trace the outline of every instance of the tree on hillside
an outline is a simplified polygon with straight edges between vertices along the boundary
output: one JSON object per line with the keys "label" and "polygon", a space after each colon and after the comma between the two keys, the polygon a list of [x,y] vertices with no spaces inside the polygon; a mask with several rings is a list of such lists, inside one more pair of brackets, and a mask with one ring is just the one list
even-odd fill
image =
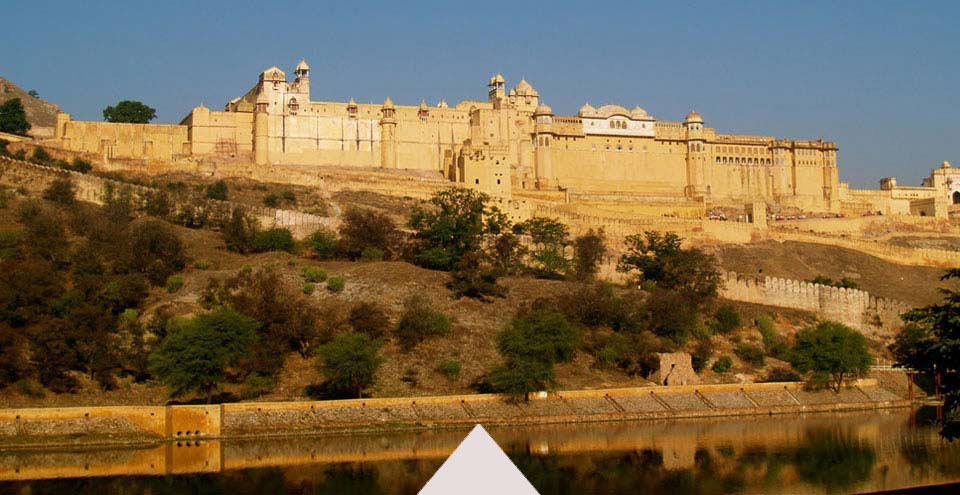
{"label": "tree on hillside", "polygon": [[601,229],[597,231],[590,229],[586,234],[576,237],[573,242],[574,249],[573,270],[573,275],[576,280],[589,280],[595,278],[599,270],[599,266],[606,252],[604,231]]}
{"label": "tree on hillside", "polygon": [[182,242],[174,229],[162,221],[151,219],[130,227],[127,235],[128,243],[121,265],[131,272],[143,274],[154,285],[163,285],[168,277],[181,270],[185,267],[186,259]]}
{"label": "tree on hillside", "polygon": [[191,319],[173,319],[168,325],[167,334],[160,346],[149,358],[151,372],[164,384],[172,388],[174,396],[193,391],[202,394],[209,400],[214,390],[226,380],[226,371],[248,353],[256,341],[256,330],[261,324],[254,319],[226,307],[213,312],[199,315]]}
{"label": "tree on hillside", "polygon": [[436,193],[430,200],[432,207],[425,208],[416,207],[410,217],[409,226],[416,231],[413,240],[416,252],[415,257],[417,264],[428,268],[448,271],[454,269],[466,253],[480,251],[485,234],[498,235],[506,229],[509,223],[505,216],[495,207],[488,206],[489,196],[476,190],[459,188],[450,188]]}
{"label": "tree on hillside", "polygon": [[344,397],[362,397],[363,391],[374,383],[376,373],[383,361],[378,353],[383,344],[381,340],[375,340],[364,334],[352,333],[346,333],[338,336],[331,342],[320,347],[318,353],[318,367],[326,379],[324,387],[330,395]]}
{"label": "tree on hillside", "polygon": [[39,98],[39,94],[36,90],[32,89],[27,92],[27,94],[30,96],[34,98]]}
{"label": "tree on hillside", "polygon": [[506,394],[514,399],[524,398],[528,393],[543,389],[553,381],[553,364],[570,361],[580,341],[581,331],[562,314],[552,310],[543,308],[527,308],[521,310],[497,336],[497,349],[505,362],[490,371],[488,379],[494,390]]}
{"label": "tree on hillside", "polygon": [[559,279],[563,277],[569,266],[570,262],[566,257],[564,251],[569,243],[569,230],[567,226],[555,219],[540,217],[534,217],[514,226],[514,232],[529,234],[535,246],[530,256],[533,263],[533,272],[538,278]]}
{"label": "tree on hillside", "polygon": [[[909,367],[932,376],[938,374],[942,377],[941,385],[946,413],[942,434],[950,439],[960,437],[960,291],[943,288],[938,288],[943,297],[943,302],[911,310],[901,317],[909,324],[897,336],[891,348],[899,366]],[[940,277],[942,281],[960,278],[960,269],[949,269]]]}
{"label": "tree on hillside", "polygon": [[681,237],[673,233],[662,234],[655,231],[648,231],[643,234],[629,235],[625,240],[627,253],[621,256],[617,270],[626,273],[635,273],[638,285],[647,280],[662,289],[676,291],[696,307],[702,307],[716,297],[721,284],[716,258],[696,248],[681,248]]}
{"label": "tree on hillside", "polygon": [[3,103],[0,107],[0,132],[22,135],[26,135],[32,126],[27,120],[25,111],[20,98],[14,98]]}
{"label": "tree on hillside", "polygon": [[156,118],[156,110],[138,101],[122,100],[115,106],[107,106],[103,111],[103,117],[107,122],[118,123],[136,123],[145,124]]}
{"label": "tree on hillside", "polygon": [[828,384],[838,394],[845,377],[866,373],[874,361],[867,348],[865,338],[861,333],[842,324],[834,322],[822,322],[814,327],[804,329],[798,332],[789,360],[794,369],[802,373],[808,374],[812,384]]}
{"label": "tree on hillside", "polygon": [[400,238],[400,234],[391,218],[387,215],[372,209],[353,207],[348,207],[344,214],[339,231],[340,235],[340,249],[348,256],[353,259],[359,259],[365,248],[375,248],[389,255],[395,251]]}

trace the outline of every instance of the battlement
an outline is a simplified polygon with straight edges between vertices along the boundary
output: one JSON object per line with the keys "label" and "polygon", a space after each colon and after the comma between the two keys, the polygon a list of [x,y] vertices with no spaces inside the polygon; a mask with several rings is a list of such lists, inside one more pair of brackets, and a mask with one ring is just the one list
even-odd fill
{"label": "battlement", "polygon": [[903,325],[898,315],[910,310],[911,306],[904,302],[873,296],[863,290],[835,287],[798,280],[773,277],[756,278],[733,272],[723,273],[724,286],[721,293],[726,298],[739,301],[798,309],[812,312],[822,319],[838,321],[866,332],[888,332]]}

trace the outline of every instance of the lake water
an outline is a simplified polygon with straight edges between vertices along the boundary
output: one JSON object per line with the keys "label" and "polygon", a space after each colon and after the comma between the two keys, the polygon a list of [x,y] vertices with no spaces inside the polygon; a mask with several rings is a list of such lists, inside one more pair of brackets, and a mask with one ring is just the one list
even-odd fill
{"label": "lake water", "polygon": [[[960,443],[940,440],[930,410],[809,415],[496,428],[487,429],[541,494],[785,494],[860,493],[960,481]],[[0,493],[24,494],[230,494],[415,494],[463,439],[468,429],[411,433],[322,436],[171,444],[141,448],[0,452]]]}

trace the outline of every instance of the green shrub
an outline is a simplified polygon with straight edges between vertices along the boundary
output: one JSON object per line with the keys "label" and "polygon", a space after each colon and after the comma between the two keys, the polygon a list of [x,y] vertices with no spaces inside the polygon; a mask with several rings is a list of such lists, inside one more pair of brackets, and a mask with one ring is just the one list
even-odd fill
{"label": "green shrub", "polygon": [[310,295],[314,293],[316,287],[316,283],[308,282],[303,285],[303,289],[302,290],[305,295]]}
{"label": "green shrub", "polygon": [[766,315],[762,315],[756,319],[757,328],[761,335],[766,354],[777,359],[783,359],[788,354],[788,345],[786,340],[783,336],[779,335],[772,319]]}
{"label": "green shrub", "polygon": [[315,283],[324,282],[327,278],[327,273],[323,268],[315,266],[305,266],[302,270],[302,275],[304,279],[308,282]]}
{"label": "green shrub", "polygon": [[42,387],[38,384],[26,379],[19,379],[15,384],[18,391],[23,395],[34,398],[43,398],[45,394]]}
{"label": "green shrub", "polygon": [[257,398],[270,392],[276,384],[276,380],[274,377],[253,373],[244,380],[240,395],[241,400],[248,400]]}
{"label": "green shrub", "polygon": [[700,373],[706,365],[706,364],[713,355],[713,343],[708,339],[699,341],[691,354],[692,365],[693,369],[696,373]]}
{"label": "green shrub", "polygon": [[204,259],[197,259],[193,264],[194,269],[203,270],[209,269],[212,265],[212,262],[208,260]]}
{"label": "green shrub", "polygon": [[382,341],[372,339],[367,335],[352,333],[338,335],[333,341],[321,346],[318,350],[318,369],[326,379],[323,385],[326,396],[331,398],[362,397],[362,391],[374,384],[377,371],[383,361],[379,354],[379,350],[382,346]]}
{"label": "green shrub", "polygon": [[214,183],[206,187],[206,197],[210,199],[225,201],[228,199],[228,187],[225,181],[219,180]]}
{"label": "green shrub", "polygon": [[337,293],[342,292],[345,287],[345,278],[342,276],[336,276],[330,277],[327,281],[327,289],[332,292]]}
{"label": "green shrub", "polygon": [[272,208],[276,208],[279,203],[279,197],[275,194],[272,193],[264,197],[263,201],[264,205]]}
{"label": "green shrub", "polygon": [[251,243],[252,250],[255,252],[279,251],[292,252],[294,249],[294,242],[292,234],[288,229],[282,228],[276,228],[255,233]]}
{"label": "green shrub", "polygon": [[373,338],[378,338],[384,335],[390,329],[390,321],[389,317],[383,308],[379,304],[368,302],[360,302],[353,307],[350,312],[348,317],[347,322],[355,332],[365,334]]}
{"label": "green shrub", "polygon": [[65,205],[73,204],[76,200],[75,191],[72,181],[68,178],[57,178],[44,190],[43,195],[44,199]]}
{"label": "green shrub", "polygon": [[339,250],[339,240],[336,234],[332,231],[324,227],[321,227],[307,238],[303,245],[312,252],[312,257],[322,260],[335,258]]}
{"label": "green shrub", "polygon": [[395,329],[395,334],[401,347],[405,350],[413,349],[417,344],[430,337],[449,334],[451,327],[451,322],[448,317],[432,308],[425,299],[419,296],[413,296],[406,301],[404,310]]}
{"label": "green shrub", "polygon": [[749,364],[756,367],[762,366],[764,363],[764,351],[760,347],[745,343],[741,343],[735,347],[734,351],[736,355]]}
{"label": "green shrub", "polygon": [[732,368],[733,362],[729,356],[725,355],[720,355],[713,365],[711,369],[716,373],[720,374],[729,372]]}
{"label": "green shrub", "polygon": [[360,261],[382,261],[384,257],[384,252],[380,249],[370,246],[366,246],[362,251],[360,257]]}
{"label": "green shrub", "polygon": [[20,231],[0,231],[0,259],[11,258],[17,256],[19,252],[19,246],[22,235]]}
{"label": "green shrub", "polygon": [[714,319],[711,323],[712,329],[719,334],[727,334],[740,327],[742,323],[740,317],[736,310],[731,305],[724,305],[717,309],[714,315]]}
{"label": "green shrub", "polygon": [[297,201],[296,196],[294,192],[290,190],[286,190],[282,192],[282,196],[283,200],[289,203],[295,204]]}
{"label": "green shrub", "polygon": [[169,293],[173,293],[178,291],[184,284],[184,277],[178,274],[169,276],[166,281],[166,289]]}
{"label": "green shrub", "polygon": [[91,171],[93,167],[90,163],[86,161],[79,158],[74,158],[73,162],[68,168],[75,171],[82,173],[87,173]]}
{"label": "green shrub", "polygon": [[783,367],[775,367],[768,371],[765,377],[764,377],[757,381],[763,383],[768,382],[798,382],[803,380],[803,377],[798,373],[789,368]]}
{"label": "green shrub", "polygon": [[460,362],[456,360],[448,360],[441,363],[437,366],[437,371],[446,377],[451,380],[455,379],[459,376],[462,366]]}
{"label": "green shrub", "polygon": [[31,161],[40,164],[46,164],[52,160],[52,157],[47,153],[45,149],[41,147],[37,147],[33,152]]}

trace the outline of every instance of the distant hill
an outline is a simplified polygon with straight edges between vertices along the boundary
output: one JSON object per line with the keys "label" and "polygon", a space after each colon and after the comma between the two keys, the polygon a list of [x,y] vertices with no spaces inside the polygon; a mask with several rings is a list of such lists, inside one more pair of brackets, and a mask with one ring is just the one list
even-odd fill
{"label": "distant hill", "polygon": [[40,137],[52,137],[54,128],[56,124],[56,116],[59,111],[59,106],[31,96],[24,89],[0,76],[0,103],[19,97],[25,109],[27,120],[32,126],[30,134]]}

